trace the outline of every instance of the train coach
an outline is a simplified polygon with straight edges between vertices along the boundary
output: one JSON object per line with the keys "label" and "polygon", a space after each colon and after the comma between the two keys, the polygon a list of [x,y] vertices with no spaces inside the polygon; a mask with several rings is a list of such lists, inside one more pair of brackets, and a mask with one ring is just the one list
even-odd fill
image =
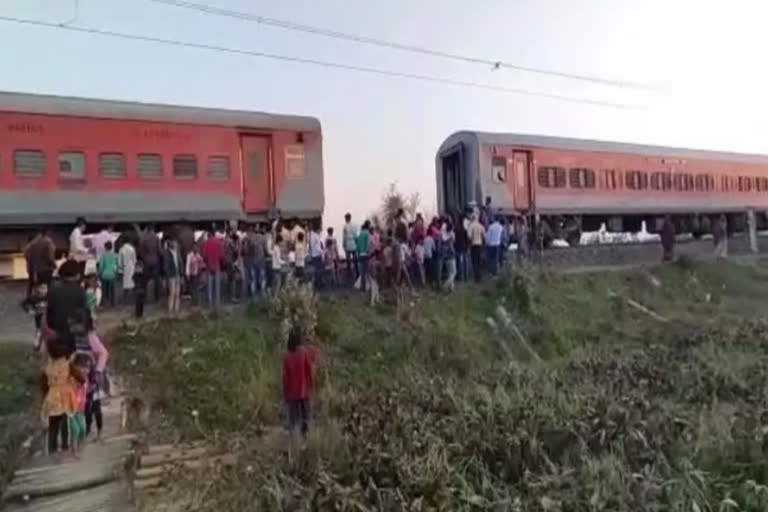
{"label": "train coach", "polygon": [[728,218],[729,231],[745,230],[747,210],[755,211],[758,228],[765,228],[768,205],[768,156],[717,152],[543,136],[462,131],[451,135],[440,147],[436,157],[436,174],[438,206],[442,213],[462,212],[471,204],[481,205],[489,197],[493,207],[506,216],[532,216],[573,244],[578,243],[582,231],[595,231],[603,225],[611,232],[639,231],[644,221],[649,232],[659,231],[664,215],[671,215],[678,232],[689,232],[697,237],[711,230],[713,217],[724,213]]}
{"label": "train coach", "polygon": [[90,226],[147,223],[162,225],[183,224],[199,227],[210,226],[211,222],[261,220],[279,213],[284,218],[320,219],[324,205],[321,123],[315,118],[242,111],[136,103],[0,92],[0,252],[20,251],[31,230],[43,225],[53,229],[57,246],[66,247],[66,235],[77,217],[83,216]]}

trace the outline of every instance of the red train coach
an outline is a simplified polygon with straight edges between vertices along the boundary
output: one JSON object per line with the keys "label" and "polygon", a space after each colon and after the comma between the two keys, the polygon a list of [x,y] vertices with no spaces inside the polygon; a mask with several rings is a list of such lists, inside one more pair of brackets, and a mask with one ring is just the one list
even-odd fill
{"label": "red train coach", "polygon": [[211,221],[264,219],[278,212],[284,217],[321,218],[324,205],[321,123],[314,118],[228,110],[135,103],[0,92],[0,251],[19,250],[31,228],[42,225],[53,226],[60,237],[82,215],[90,225],[140,223],[210,225]]}
{"label": "red train coach", "polygon": [[759,226],[765,226],[768,207],[768,156],[730,153],[529,135],[470,132],[453,133],[440,147],[436,160],[436,172],[438,203],[441,213],[461,212],[471,203],[482,204],[487,196],[504,215],[534,215],[556,229],[561,226],[570,242],[577,242],[582,231],[594,231],[605,223],[609,231],[639,231],[643,221],[651,233],[660,228],[660,221],[664,214],[671,214],[679,232],[691,232],[695,235],[708,233],[713,215],[727,214],[731,230],[744,229],[745,212],[751,209],[756,212]]}

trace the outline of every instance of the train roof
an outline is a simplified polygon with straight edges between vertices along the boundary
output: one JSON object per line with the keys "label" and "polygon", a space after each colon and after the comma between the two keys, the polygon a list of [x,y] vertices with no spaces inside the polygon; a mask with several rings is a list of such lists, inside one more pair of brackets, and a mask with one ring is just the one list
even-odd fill
{"label": "train roof", "polygon": [[108,119],[122,119],[212,125],[234,127],[296,131],[321,131],[320,120],[310,117],[275,114],[260,112],[134,102],[108,100],[0,91],[0,111]]}
{"label": "train roof", "polygon": [[759,164],[768,164],[768,155],[722,152],[704,150],[656,146],[617,142],[536,135],[469,131],[460,131],[449,136],[441,146],[438,152],[438,158],[445,151],[459,142],[474,141],[480,144],[512,145],[530,147],[551,148],[580,151],[588,151],[612,153],[626,153],[639,155],[687,159],[719,160],[731,162]]}

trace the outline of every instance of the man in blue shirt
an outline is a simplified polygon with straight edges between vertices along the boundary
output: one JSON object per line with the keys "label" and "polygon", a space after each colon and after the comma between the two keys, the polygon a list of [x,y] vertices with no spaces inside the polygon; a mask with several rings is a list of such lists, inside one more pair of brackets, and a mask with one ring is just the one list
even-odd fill
{"label": "man in blue shirt", "polygon": [[494,217],[492,222],[488,228],[486,237],[487,257],[487,264],[489,271],[493,276],[497,275],[501,247],[503,228],[498,218]]}

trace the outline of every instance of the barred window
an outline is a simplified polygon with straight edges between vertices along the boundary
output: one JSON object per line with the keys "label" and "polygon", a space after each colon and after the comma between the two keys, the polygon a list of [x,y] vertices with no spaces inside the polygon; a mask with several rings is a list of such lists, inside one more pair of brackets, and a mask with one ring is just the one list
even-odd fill
{"label": "barred window", "polygon": [[594,188],[596,184],[595,173],[592,169],[584,168],[573,168],[569,170],[569,183],[571,188]]}
{"label": "barred window", "polygon": [[566,172],[564,168],[560,167],[538,167],[537,176],[539,186],[547,188],[562,188],[566,186]]}
{"label": "barred window", "polygon": [[628,189],[637,190],[643,190],[648,188],[648,175],[646,172],[635,170],[631,170],[626,172],[625,177],[625,184]]}
{"label": "barred window", "polygon": [[672,188],[672,178],[671,173],[667,172],[654,172],[651,176],[650,181],[650,185],[651,189],[656,190],[668,190]]}
{"label": "barred window", "polygon": [[162,159],[159,154],[139,154],[137,160],[137,173],[139,178],[145,180],[157,180],[161,179],[163,174]]}
{"label": "barred window", "polygon": [[207,174],[210,181],[228,181],[230,177],[230,172],[229,157],[225,156],[212,156],[208,158]]}
{"label": "barred window", "polygon": [[742,176],[738,176],[738,190],[742,192],[749,192],[753,189],[752,181],[752,177]]}
{"label": "barred window", "polygon": [[505,183],[507,178],[506,159],[505,157],[499,157],[497,156],[492,158],[491,173],[491,178],[494,183]]}
{"label": "barred window", "polygon": [[673,186],[675,190],[680,191],[688,191],[693,190],[694,186],[694,179],[693,175],[686,173],[673,174]]}
{"label": "barred window", "polygon": [[43,152],[39,150],[16,150],[14,153],[14,174],[19,177],[26,178],[36,178],[43,177],[45,173],[45,156]]}
{"label": "barred window", "polygon": [[173,173],[175,178],[181,180],[192,180],[196,179],[198,173],[197,168],[197,158],[193,155],[175,155],[173,162]]}
{"label": "barred window", "polygon": [[757,177],[755,178],[756,182],[756,189],[759,191],[764,192],[768,191],[768,178],[764,177]]}
{"label": "barred window", "polygon": [[714,189],[714,179],[710,175],[706,174],[699,174],[695,176],[694,183],[696,191],[708,191]]}
{"label": "barred window", "polygon": [[121,153],[101,153],[99,156],[99,167],[101,176],[105,178],[114,178],[118,179],[126,176],[126,172],[124,155]]}
{"label": "barred window", "polygon": [[605,188],[608,189],[617,189],[620,185],[620,179],[617,175],[617,171],[614,169],[605,169],[601,172],[603,173]]}

